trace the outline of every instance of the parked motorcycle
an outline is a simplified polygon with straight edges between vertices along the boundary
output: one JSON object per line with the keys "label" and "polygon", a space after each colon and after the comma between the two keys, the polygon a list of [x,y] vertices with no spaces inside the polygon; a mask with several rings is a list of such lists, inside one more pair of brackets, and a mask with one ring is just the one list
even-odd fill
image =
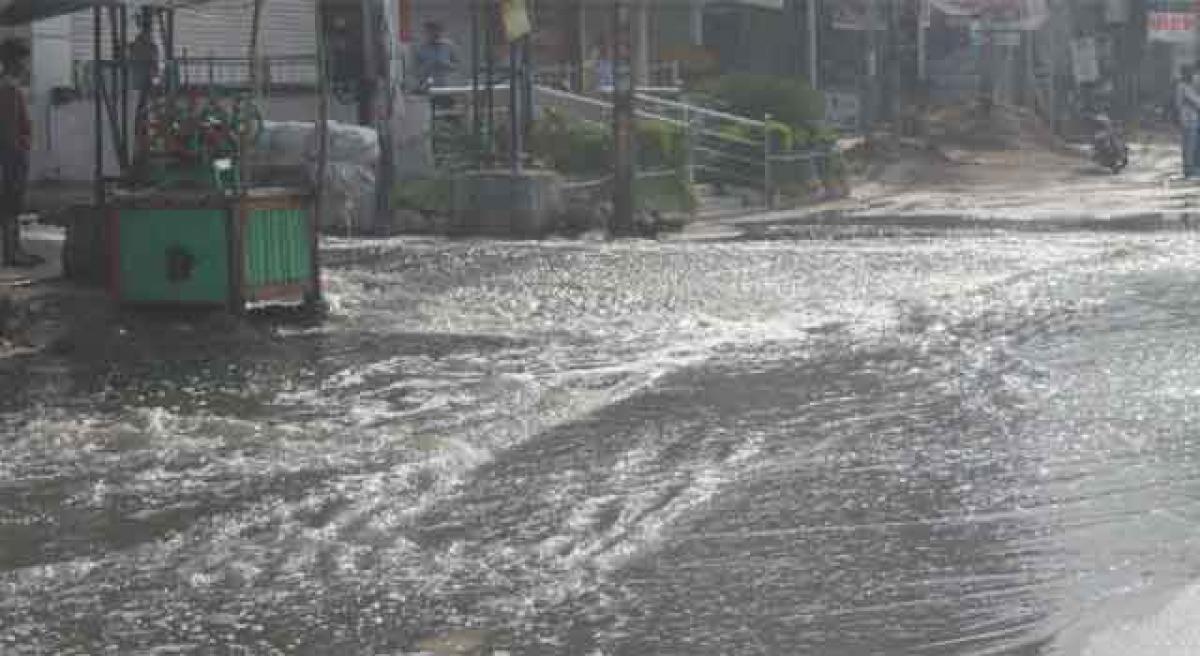
{"label": "parked motorcycle", "polygon": [[1092,159],[1099,165],[1111,171],[1115,174],[1119,173],[1127,167],[1129,163],[1130,150],[1119,130],[1107,115],[1097,114],[1092,117],[1095,128],[1092,140]]}

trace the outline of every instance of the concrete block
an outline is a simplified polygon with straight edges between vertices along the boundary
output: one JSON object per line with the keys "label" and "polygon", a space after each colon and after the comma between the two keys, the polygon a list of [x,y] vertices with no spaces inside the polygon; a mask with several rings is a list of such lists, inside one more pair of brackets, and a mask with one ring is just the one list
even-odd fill
{"label": "concrete block", "polygon": [[549,171],[531,170],[518,173],[507,170],[486,170],[459,174],[452,180],[452,233],[458,235],[486,236],[504,238],[535,238],[543,236],[552,230],[565,208],[563,181],[559,175]]}

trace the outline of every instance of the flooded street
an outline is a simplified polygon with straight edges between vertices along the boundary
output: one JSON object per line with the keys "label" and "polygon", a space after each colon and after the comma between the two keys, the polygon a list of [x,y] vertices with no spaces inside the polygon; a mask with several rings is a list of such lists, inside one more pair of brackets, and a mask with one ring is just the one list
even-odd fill
{"label": "flooded street", "polygon": [[429,650],[439,636],[461,636],[487,654],[1073,654],[1194,653],[1200,644],[1189,623],[1200,604],[1200,445],[1193,437],[1200,420],[1200,275],[1193,232],[954,233],[865,236],[829,234],[695,243],[646,241],[510,243],[426,240],[330,241],[325,253],[331,316],[322,323],[130,314],[109,322],[79,322],[53,349],[0,361],[0,654],[404,654]]}

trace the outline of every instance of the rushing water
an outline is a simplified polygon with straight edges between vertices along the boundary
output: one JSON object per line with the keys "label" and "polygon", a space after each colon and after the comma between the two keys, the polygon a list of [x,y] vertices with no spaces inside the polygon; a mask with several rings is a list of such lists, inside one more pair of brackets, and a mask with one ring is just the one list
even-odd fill
{"label": "rushing water", "polygon": [[1189,582],[1200,577],[1200,456],[1191,432],[1200,422],[1199,273],[1191,235],[996,234],[880,239],[653,243],[332,242],[327,245],[332,316],[321,324],[129,315],[77,321],[68,337],[44,354],[0,361],[0,653],[407,653],[429,648],[431,636],[456,636],[514,654],[1165,653],[1197,644],[1186,618],[1200,603]]}

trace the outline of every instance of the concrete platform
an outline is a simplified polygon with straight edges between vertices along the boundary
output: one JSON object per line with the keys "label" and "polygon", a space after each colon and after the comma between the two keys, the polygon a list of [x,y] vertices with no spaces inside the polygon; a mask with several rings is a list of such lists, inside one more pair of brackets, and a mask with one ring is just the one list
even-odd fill
{"label": "concrete platform", "polygon": [[462,173],[452,181],[452,212],[451,233],[460,236],[483,236],[501,238],[538,238],[550,232],[566,207],[563,179],[556,173],[539,170],[516,172],[508,170],[486,170]]}
{"label": "concrete platform", "polygon": [[34,223],[22,227],[22,246],[26,252],[40,257],[45,261],[36,267],[24,268],[14,268],[0,267],[0,289],[37,283],[61,278],[63,274],[61,258],[65,234],[61,228],[45,226]]}

